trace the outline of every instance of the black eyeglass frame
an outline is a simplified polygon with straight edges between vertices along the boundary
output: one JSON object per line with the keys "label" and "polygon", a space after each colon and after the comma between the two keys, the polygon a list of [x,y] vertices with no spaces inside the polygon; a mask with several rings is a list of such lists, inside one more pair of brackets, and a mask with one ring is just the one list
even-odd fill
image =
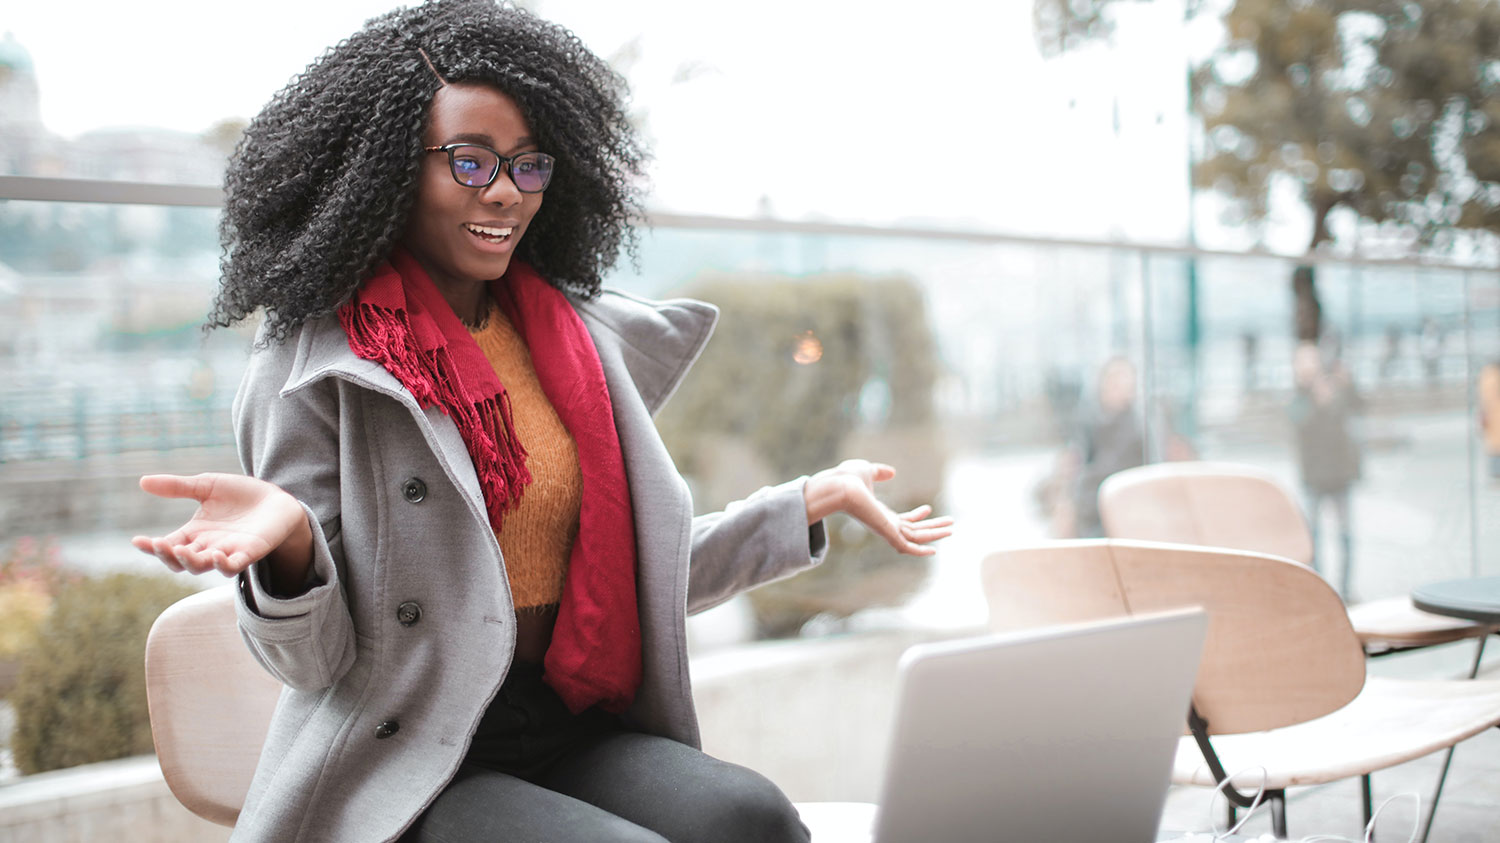
{"label": "black eyeglass frame", "polygon": [[[474,189],[483,189],[492,185],[503,169],[519,192],[531,194],[544,192],[550,184],[552,173],[551,167],[555,166],[556,160],[552,155],[538,151],[524,152],[514,156],[506,156],[485,145],[469,142],[463,142],[423,148],[425,152],[447,152],[450,173],[455,182],[462,186]],[[484,150],[496,156],[499,162],[488,180],[481,184],[469,184],[461,179],[455,168],[455,149],[470,147]],[[524,156],[535,156],[544,160],[549,166],[545,182],[541,188],[536,190],[525,190],[515,183],[512,167],[513,161]]]}

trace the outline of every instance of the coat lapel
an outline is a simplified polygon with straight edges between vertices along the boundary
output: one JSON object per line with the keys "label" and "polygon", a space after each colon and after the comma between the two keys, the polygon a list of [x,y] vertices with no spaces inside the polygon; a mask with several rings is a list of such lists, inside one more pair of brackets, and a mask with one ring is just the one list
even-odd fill
{"label": "coat lapel", "polygon": [[412,413],[429,444],[452,481],[482,514],[486,511],[478,479],[466,446],[456,426],[443,410],[435,406],[422,409],[408,390],[380,364],[357,357],[349,347],[347,336],[336,317],[328,316],[300,334],[298,351],[286,383],[280,393],[285,396],[327,377],[336,377],[389,397],[399,402]]}

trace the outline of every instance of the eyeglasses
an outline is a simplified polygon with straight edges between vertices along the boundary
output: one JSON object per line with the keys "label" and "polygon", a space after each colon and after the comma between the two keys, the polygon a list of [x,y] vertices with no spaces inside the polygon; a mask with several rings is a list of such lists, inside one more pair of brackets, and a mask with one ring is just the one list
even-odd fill
{"label": "eyeglasses", "polygon": [[452,176],[458,184],[473,188],[483,188],[493,183],[503,166],[508,169],[511,180],[521,193],[539,193],[545,190],[552,176],[555,159],[550,155],[539,152],[528,152],[509,157],[501,155],[489,147],[473,144],[449,144],[444,146],[424,147],[425,152],[447,152]]}

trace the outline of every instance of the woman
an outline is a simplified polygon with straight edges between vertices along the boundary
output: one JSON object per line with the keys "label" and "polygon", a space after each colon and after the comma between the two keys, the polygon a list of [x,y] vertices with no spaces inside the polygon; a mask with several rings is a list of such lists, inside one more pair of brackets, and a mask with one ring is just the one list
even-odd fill
{"label": "woman", "polygon": [[600,277],[627,243],[643,156],[623,110],[621,80],[565,30],[487,0],[442,0],[375,19],[308,68],[251,123],[226,177],[224,280],[211,322],[227,326],[261,309],[265,322],[233,410],[245,476],[143,477],[146,492],[200,501],[195,517],[169,536],[134,540],[172,569],[238,576],[240,629],[258,660],[286,686],[234,836],[237,840],[778,841],[808,837],[786,797],[762,776],[701,754],[686,670],[684,615],[817,562],[824,552],[823,517],[846,510],[903,552],[926,555],[952,524],[922,508],[897,516],[872,495],[893,469],[858,460],[773,488],[699,519],[651,421],[708,338],[716,313],[701,302],[649,303],[599,289]]}

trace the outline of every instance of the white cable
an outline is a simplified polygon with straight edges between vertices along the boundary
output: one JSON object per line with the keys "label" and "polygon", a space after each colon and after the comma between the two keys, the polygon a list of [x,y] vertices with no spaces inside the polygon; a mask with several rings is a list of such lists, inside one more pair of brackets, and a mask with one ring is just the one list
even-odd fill
{"label": "white cable", "polygon": [[1362,843],[1371,843],[1376,823],[1382,811],[1393,801],[1401,797],[1410,796],[1414,803],[1413,827],[1406,843],[1413,843],[1417,839],[1421,823],[1422,801],[1420,794],[1414,791],[1409,791],[1394,795],[1386,799],[1377,807],[1365,829]]}
{"label": "white cable", "polygon": [[[1209,806],[1211,827],[1213,830],[1215,843],[1235,834],[1249,819],[1260,805],[1265,794],[1268,772],[1265,767],[1257,765],[1240,770],[1233,774],[1225,777],[1215,788],[1215,796],[1210,801]],[[1223,796],[1228,804],[1229,798],[1225,792],[1226,786],[1230,786],[1236,779],[1246,772],[1259,769],[1261,778],[1256,794],[1251,803],[1244,811],[1244,815],[1228,830],[1220,830],[1215,809],[1216,797]]]}
{"label": "white cable", "polygon": [[[1265,768],[1257,765],[1240,770],[1227,777],[1216,786],[1209,804],[1210,820],[1214,843],[1218,843],[1237,833],[1261,804],[1265,795],[1268,772]],[[1229,801],[1224,789],[1245,773],[1259,769],[1261,774],[1260,784],[1250,806],[1244,809],[1244,815],[1228,830],[1220,829],[1217,817],[1217,797],[1222,796]],[[1357,840],[1340,835],[1328,834],[1313,834],[1286,843],[1372,843],[1375,826],[1381,814],[1390,803],[1403,797],[1411,797],[1414,803],[1413,827],[1406,843],[1416,843],[1421,823],[1421,795],[1414,791],[1407,791],[1387,798],[1374,810],[1361,838]],[[1266,834],[1257,840],[1274,841],[1270,834]]]}

